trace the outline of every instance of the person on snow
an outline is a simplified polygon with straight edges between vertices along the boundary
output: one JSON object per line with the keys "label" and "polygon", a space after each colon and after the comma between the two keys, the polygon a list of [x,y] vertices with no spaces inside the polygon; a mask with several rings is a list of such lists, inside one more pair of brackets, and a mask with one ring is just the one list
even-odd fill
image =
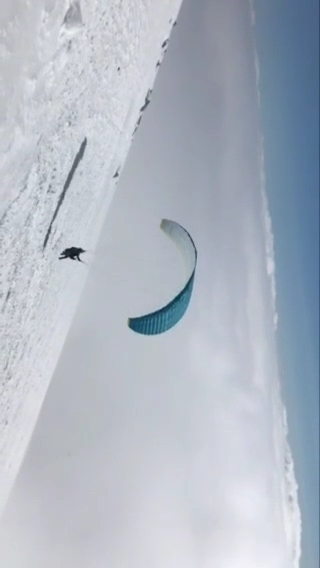
{"label": "person on snow", "polygon": [[72,247],[64,250],[59,257],[59,260],[69,258],[73,260],[77,260],[76,259],[80,262],[84,262],[80,259],[79,255],[85,252],[87,252],[83,249],[78,247]]}

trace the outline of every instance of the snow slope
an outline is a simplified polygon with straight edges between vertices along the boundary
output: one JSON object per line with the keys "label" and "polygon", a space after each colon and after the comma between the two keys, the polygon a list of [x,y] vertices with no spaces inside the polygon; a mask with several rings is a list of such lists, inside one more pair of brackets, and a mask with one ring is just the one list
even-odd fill
{"label": "snow slope", "polygon": [[151,88],[173,24],[182,0],[83,0],[69,3],[65,0],[39,0],[32,2],[8,1],[1,6],[0,27],[0,133],[1,200],[0,205],[0,287],[1,339],[0,424],[0,513],[4,506],[21,464],[83,288],[88,269],[83,264],[57,260],[59,252],[67,246],[76,245],[93,251],[116,185],[118,174],[125,160],[142,107],[147,107]]}

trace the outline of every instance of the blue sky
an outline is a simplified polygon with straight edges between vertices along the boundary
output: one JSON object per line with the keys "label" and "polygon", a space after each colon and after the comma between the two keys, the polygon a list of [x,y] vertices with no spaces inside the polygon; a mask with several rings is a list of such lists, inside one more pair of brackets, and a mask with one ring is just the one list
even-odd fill
{"label": "blue sky", "polygon": [[300,503],[303,519],[302,554],[302,566],[313,567],[319,566],[319,212],[319,3],[315,0],[307,0],[303,2],[290,2],[283,0],[271,0],[267,3],[259,0],[255,4],[257,23],[256,30],[261,76],[262,113],[268,194],[275,238],[279,324],[279,356],[284,394],[288,410],[290,438],[295,458],[296,472],[300,488]]}

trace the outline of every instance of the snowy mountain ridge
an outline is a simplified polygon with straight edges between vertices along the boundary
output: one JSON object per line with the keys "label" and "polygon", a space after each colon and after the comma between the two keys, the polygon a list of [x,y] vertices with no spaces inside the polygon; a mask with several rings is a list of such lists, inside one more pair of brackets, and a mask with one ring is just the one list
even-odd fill
{"label": "snowy mountain ridge", "polygon": [[181,4],[181,0],[110,1],[107,9],[102,2],[87,0],[76,2],[41,0],[20,7],[15,12],[8,9],[7,19],[1,19],[0,48],[3,63],[1,73],[6,85],[0,104],[0,168],[2,181],[0,219],[0,303],[1,325],[0,440],[0,512],[4,507],[22,461],[85,283],[87,270],[82,264],[57,261],[60,251],[67,246],[78,245],[93,251],[115,189],[117,175],[123,165],[141,109],[147,102],[145,98],[155,79],[159,58],[163,57],[163,43],[168,37]]}

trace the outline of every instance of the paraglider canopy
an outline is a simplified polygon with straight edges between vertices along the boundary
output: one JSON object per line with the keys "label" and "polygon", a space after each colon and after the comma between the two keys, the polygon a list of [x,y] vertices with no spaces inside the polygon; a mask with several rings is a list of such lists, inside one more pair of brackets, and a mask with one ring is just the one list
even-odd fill
{"label": "paraglider canopy", "polygon": [[154,335],[164,333],[177,324],[186,312],[191,298],[193,288],[197,259],[197,250],[192,238],[186,229],[176,222],[170,220],[162,219],[160,226],[164,233],[175,243],[183,257],[186,267],[188,278],[186,283],[182,290],[166,305],[155,311],[141,316],[127,319],[129,328],[138,333],[146,335]]}

